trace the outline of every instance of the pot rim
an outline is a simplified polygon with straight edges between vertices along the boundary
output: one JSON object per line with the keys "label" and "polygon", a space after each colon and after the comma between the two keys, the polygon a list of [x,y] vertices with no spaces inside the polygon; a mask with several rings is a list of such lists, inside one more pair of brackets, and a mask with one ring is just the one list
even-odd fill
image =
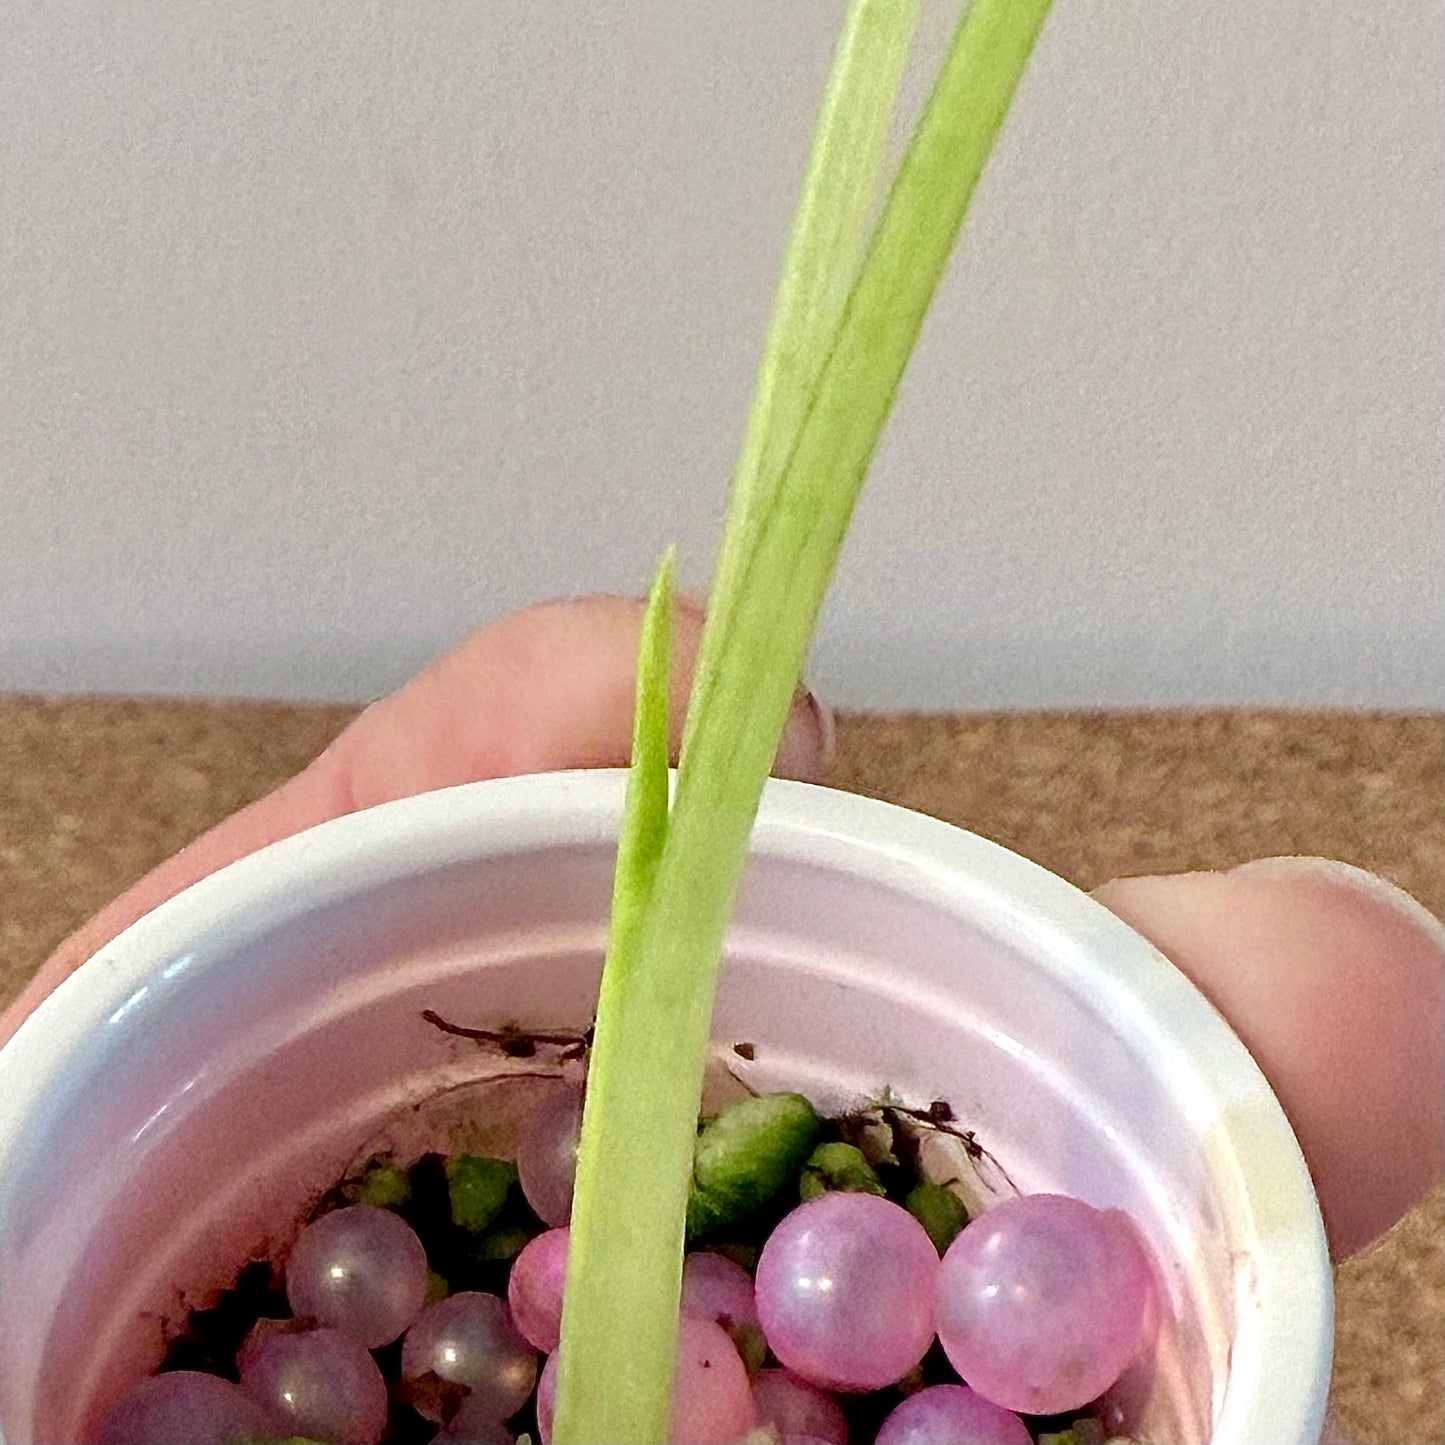
{"label": "pot rim", "polygon": [[[827,788],[774,780],[766,788],[752,843],[756,854],[836,868],[919,899],[980,904],[1044,953],[1071,987],[1092,992],[1167,1068],[1182,1110],[1220,1136],[1209,1166],[1240,1200],[1252,1243],[1252,1310],[1232,1344],[1229,1373],[1215,1419],[1216,1442],[1318,1441],[1324,1413],[1333,1343],[1333,1280],[1318,1203],[1294,1133],[1258,1066],[1225,1021],[1189,980],[1138,933],[1074,885],[996,843],[909,809]],[[0,1050],[0,1181],[20,1134],[44,1125],[47,1092],[69,1060],[95,1047],[96,1032],[123,1028],[127,1008],[161,969],[218,956],[215,945],[257,935],[332,902],[441,866],[558,845],[594,846],[615,840],[626,776],[620,769],[531,775],[462,785],[383,804],[338,818],[249,855],[183,891],[129,927],[62,983]]]}

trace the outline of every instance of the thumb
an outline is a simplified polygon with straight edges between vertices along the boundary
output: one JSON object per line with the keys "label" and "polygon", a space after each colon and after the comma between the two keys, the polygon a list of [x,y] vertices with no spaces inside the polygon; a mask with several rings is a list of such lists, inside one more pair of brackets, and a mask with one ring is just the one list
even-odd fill
{"label": "thumb", "polygon": [[1114,880],[1094,895],[1159,947],[1219,1009],[1259,1063],[1292,1124],[1313,1177],[1333,1255],[1338,1260],[1358,1251],[1394,1224],[1445,1172],[1445,954],[1440,923],[1406,894],[1367,872],[1321,858],[1276,858],[1250,863],[1230,871]]}
{"label": "thumb", "polygon": [[[147,875],[63,942],[0,1019],[0,1044],[66,976],[130,924],[194,882],[265,846],[344,813],[455,784],[511,775],[575,768],[624,766],[629,759],[642,603],[630,599],[595,597],[541,605],[510,616],[473,635],[390,696],[364,710],[319,758],[293,779],[216,826]],[[832,740],[826,714],[809,694],[800,694],[788,719],[775,772],[808,781],[821,779]],[[675,749],[680,734],[702,623],[701,611],[681,601],[676,610],[672,710]]]}

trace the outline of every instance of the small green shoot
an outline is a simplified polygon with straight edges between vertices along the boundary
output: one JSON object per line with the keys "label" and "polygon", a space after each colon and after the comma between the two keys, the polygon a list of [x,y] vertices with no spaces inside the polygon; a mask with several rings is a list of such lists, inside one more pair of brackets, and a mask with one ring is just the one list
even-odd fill
{"label": "small green shoot", "polygon": [[968,1211],[962,1200],[950,1190],[939,1184],[925,1181],[918,1184],[910,1191],[904,1202],[907,1209],[924,1227],[941,1255],[946,1250],[968,1222]]}
{"label": "small green shoot", "polygon": [[820,1135],[820,1121],[809,1100],[796,1093],[771,1093],[738,1101],[703,1125],[696,1140],[685,1228],[689,1245],[747,1220],[756,1210],[794,1182]]}
{"label": "small green shoot", "polygon": [[354,1202],[384,1208],[393,1208],[404,1205],[410,1201],[412,1193],[410,1180],[404,1171],[391,1164],[378,1164],[368,1169],[356,1186]]}
{"label": "small green shoot", "polygon": [[446,1166],[451,1217],[454,1224],[470,1233],[479,1235],[488,1230],[505,1206],[510,1189],[517,1180],[516,1166],[509,1161],[475,1155],[461,1154],[448,1159]]}
{"label": "small green shoot", "polygon": [[876,1172],[858,1148],[845,1142],[828,1142],[819,1146],[807,1160],[799,1178],[799,1198],[805,1202],[830,1192],[861,1192],[883,1197],[886,1191]]}
{"label": "small green shoot", "polygon": [[[582,1439],[598,1441],[665,1438],[682,1264],[680,1249],[641,1275],[619,1282],[630,1313],[618,1329],[616,1265],[650,1251],[649,1241],[667,1235],[668,1199],[651,1192],[657,1175],[669,1175],[672,1158],[652,1132],[657,1098],[669,1093],[668,1055],[653,1050],[650,1034],[659,1021],[638,945],[668,827],[668,756],[674,561],[668,553],[653,584],[641,630],[632,758],[616,867],[610,928],[585,1096],[570,1231],[568,1275],[582,1274],[591,1287],[565,1293],[562,1335],[569,1343],[559,1361],[559,1442],[580,1415]],[[696,1116],[694,1107],[684,1159],[683,1191],[685,1201]],[[635,1401],[646,1406],[646,1434],[634,1431]],[[658,1359],[667,1362],[660,1389],[656,1377]]]}
{"label": "small green shoot", "polygon": [[835,64],[744,447],[692,695],[675,800],[668,814],[666,765],[670,567],[665,563],[647,610],[640,649],[637,725],[577,1172],[553,1439],[560,1445],[660,1445],[667,1439],[686,1218],[717,970],[754,819],[800,676],[804,656],[863,481],[906,365],[981,173],[1049,7],[1050,0],[975,0],[959,26],[855,280],[852,245],[865,214],[913,11],[912,0],[855,0]]}

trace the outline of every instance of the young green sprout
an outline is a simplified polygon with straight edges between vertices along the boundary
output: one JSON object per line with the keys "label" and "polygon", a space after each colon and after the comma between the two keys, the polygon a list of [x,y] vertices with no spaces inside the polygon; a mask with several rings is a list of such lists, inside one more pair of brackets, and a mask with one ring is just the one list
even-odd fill
{"label": "young green sprout", "polygon": [[821,1124],[811,1104],[799,1094],[779,1093],[741,1100],[703,1125],[696,1141],[686,1219],[688,1243],[700,1242],[742,1221],[794,1180],[818,1138]]}
{"label": "young green sprout", "polygon": [[857,1147],[846,1143],[834,1141],[820,1145],[806,1161],[799,1183],[799,1193],[802,1200],[806,1201],[828,1192],[859,1192],[882,1196],[886,1192],[875,1171]]}
{"label": "young green sprout", "polygon": [[1049,7],[1049,0],[976,0],[961,21],[861,263],[857,260],[915,8],[914,0],[853,0],[836,53],[751,412],[693,687],[674,802],[669,812],[667,761],[671,558],[665,559],[649,602],[640,650],[633,763],[619,845],[613,909],[578,1156],[552,1434],[558,1445],[663,1442],[667,1436],[697,1119],[717,970],[754,819],[829,580],[894,395],[994,141]]}

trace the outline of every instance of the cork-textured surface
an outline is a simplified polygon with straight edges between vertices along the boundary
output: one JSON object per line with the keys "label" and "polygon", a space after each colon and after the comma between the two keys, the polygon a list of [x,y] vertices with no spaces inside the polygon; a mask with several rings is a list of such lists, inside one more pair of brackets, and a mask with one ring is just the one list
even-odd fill
{"label": "cork-textured surface", "polygon": [[[984,833],[1088,888],[1121,873],[1224,867],[1254,856],[1301,852],[1337,857],[1373,870],[1410,891],[1438,916],[1445,905],[1445,722],[1438,718],[1328,713],[1198,712],[1194,713],[842,717],[834,783],[911,806]],[[0,1001],[10,998],[64,933],[207,826],[292,774],[323,747],[353,712],[336,707],[0,698]],[[1445,1440],[1445,1197],[1438,1191],[1388,1239],[1339,1273],[1336,1405],[1345,1432],[1363,1445],[1434,1445]]]}

